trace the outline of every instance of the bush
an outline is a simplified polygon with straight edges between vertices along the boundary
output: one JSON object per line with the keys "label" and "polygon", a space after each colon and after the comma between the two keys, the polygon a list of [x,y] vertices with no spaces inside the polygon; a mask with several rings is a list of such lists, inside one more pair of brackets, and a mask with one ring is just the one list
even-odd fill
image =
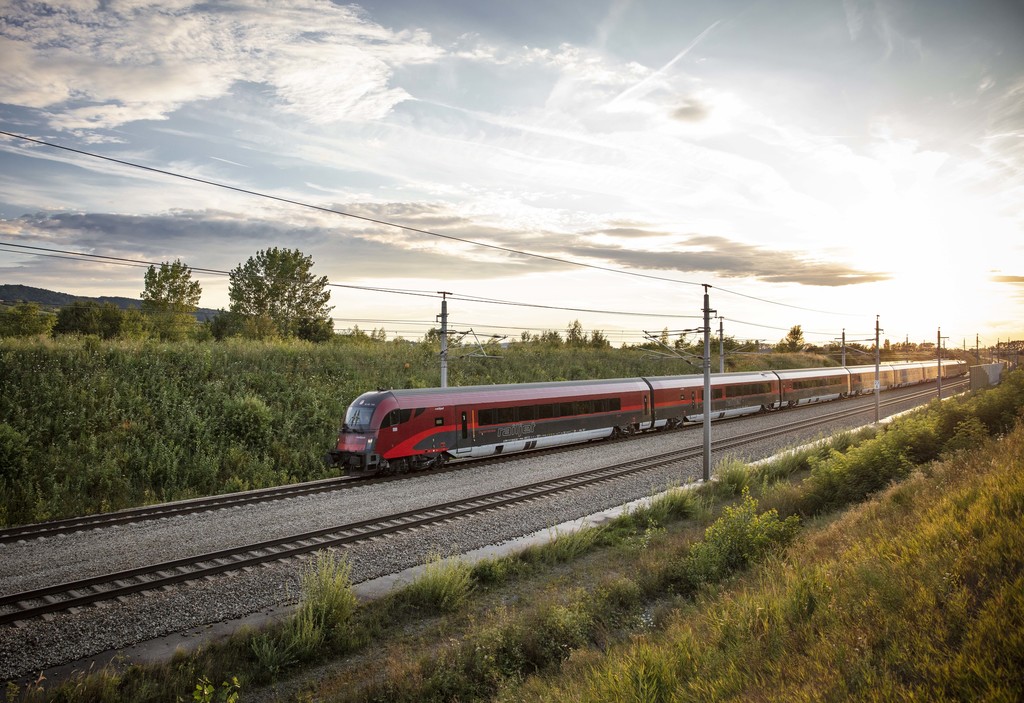
{"label": "bush", "polygon": [[764,558],[767,554],[788,544],[795,535],[799,527],[799,519],[793,515],[781,521],[774,509],[758,514],[756,501],[745,489],[740,505],[726,507],[722,516],[708,527],[702,540],[691,547],[683,562],[679,578],[685,591],[693,592],[705,585],[717,583],[735,571]]}
{"label": "bush", "polygon": [[239,397],[230,397],[225,400],[222,412],[222,421],[224,431],[242,445],[256,449],[263,449],[269,445],[272,434],[272,414],[266,403],[258,396],[251,394],[247,394]]}

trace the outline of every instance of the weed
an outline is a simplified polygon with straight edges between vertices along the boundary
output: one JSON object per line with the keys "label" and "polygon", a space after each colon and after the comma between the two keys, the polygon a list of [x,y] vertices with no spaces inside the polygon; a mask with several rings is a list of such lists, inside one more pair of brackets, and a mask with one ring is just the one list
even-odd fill
{"label": "weed", "polygon": [[455,610],[463,604],[473,590],[472,568],[464,562],[457,559],[444,559],[438,554],[433,554],[428,560],[421,575],[402,590],[400,597],[418,609],[448,612]]}
{"label": "weed", "polygon": [[272,635],[267,633],[254,636],[250,643],[250,648],[256,664],[258,679],[264,682],[276,680],[280,674],[298,662],[291,648]]}
{"label": "weed", "polygon": [[729,457],[721,461],[716,468],[714,473],[721,488],[723,497],[738,496],[750,487],[751,479],[750,467],[745,463],[733,457]]}
{"label": "weed", "polygon": [[340,649],[344,649],[348,643],[347,637],[349,625],[357,606],[357,600],[351,584],[351,566],[344,557],[337,556],[333,551],[320,551],[315,554],[312,564],[302,575],[302,599],[295,617],[295,633],[305,635],[305,640],[310,641],[314,630],[319,631],[324,641]]}

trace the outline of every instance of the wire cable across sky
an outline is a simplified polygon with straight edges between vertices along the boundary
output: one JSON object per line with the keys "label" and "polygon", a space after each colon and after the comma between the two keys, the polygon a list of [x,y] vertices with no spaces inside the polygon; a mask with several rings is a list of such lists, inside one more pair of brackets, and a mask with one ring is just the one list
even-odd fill
{"label": "wire cable across sky", "polygon": [[[702,286],[706,284],[685,280],[672,278],[572,260],[449,235],[314,204],[185,174],[141,164],[18,134],[0,129],[0,135],[30,143],[165,176],[184,180],[303,208],[331,214],[414,233],[515,255],[543,260],[564,265],[689,286]],[[773,305],[810,312],[829,315],[857,317],[857,314],[822,310],[784,303],[727,289],[709,286],[715,290],[728,294],[746,298]]]}

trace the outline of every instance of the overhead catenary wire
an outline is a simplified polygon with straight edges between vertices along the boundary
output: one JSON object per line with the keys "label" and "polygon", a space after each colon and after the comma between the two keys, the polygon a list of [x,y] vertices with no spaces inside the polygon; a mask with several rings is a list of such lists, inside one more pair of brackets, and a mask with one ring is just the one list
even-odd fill
{"label": "overhead catenary wire", "polygon": [[[583,313],[656,318],[682,319],[691,316],[663,313],[607,310],[499,300],[468,295],[450,294],[449,299],[482,304],[512,306]],[[0,247],[31,250],[32,255],[78,261],[86,261],[90,259],[98,259],[107,264],[139,267],[160,266],[164,263],[66,250],[5,242],[0,241]],[[421,290],[403,289],[328,282],[328,286],[336,288],[440,299],[439,293]],[[190,271],[209,275],[230,277],[231,271],[189,266]]]}
{"label": "overhead catenary wire", "polygon": [[[7,131],[0,129],[0,135],[51,148],[148,172],[223,189],[273,201],[424,235],[511,254],[544,260],[565,265],[689,286],[704,286],[702,283],[604,266],[513,248],[427,230],[302,201],[173,171],[145,165]],[[716,291],[747,298],[768,304],[822,314],[855,317],[859,314],[829,311],[794,305],[738,292],[730,289],[715,287]]]}

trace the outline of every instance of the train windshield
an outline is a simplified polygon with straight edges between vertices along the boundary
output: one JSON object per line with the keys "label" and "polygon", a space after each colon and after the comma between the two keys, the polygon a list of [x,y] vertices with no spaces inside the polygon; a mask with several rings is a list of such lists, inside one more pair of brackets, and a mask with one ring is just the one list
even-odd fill
{"label": "train windshield", "polygon": [[358,399],[348,408],[345,418],[344,424],[342,429],[346,431],[359,432],[368,432],[372,430],[371,419],[377,404]]}

